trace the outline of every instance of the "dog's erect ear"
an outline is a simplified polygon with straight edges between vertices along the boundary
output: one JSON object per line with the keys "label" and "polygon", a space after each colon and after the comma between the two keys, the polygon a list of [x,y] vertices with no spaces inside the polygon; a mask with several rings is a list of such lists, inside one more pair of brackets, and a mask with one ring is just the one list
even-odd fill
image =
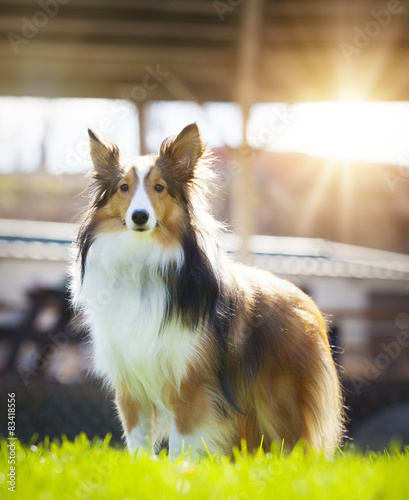
{"label": "dog's erect ear", "polygon": [[194,177],[195,166],[204,153],[205,148],[202,142],[199,130],[196,123],[192,123],[184,128],[177,136],[166,139],[162,144],[159,151],[161,163],[163,167],[171,169],[172,177],[181,182],[190,182]]}
{"label": "dog's erect ear", "polygon": [[92,161],[94,167],[91,172],[91,176],[95,181],[92,185],[94,192],[94,206],[101,207],[107,202],[111,195],[116,191],[118,183],[123,175],[123,170],[120,164],[120,153],[118,147],[114,144],[101,139],[90,129],[87,130],[90,138],[90,153]]}
{"label": "dog's erect ear", "polygon": [[110,182],[118,177],[120,170],[120,153],[118,148],[115,144],[105,141],[98,137],[96,133],[92,130],[88,128],[88,132],[90,140],[90,153],[94,169],[93,168],[92,176],[97,180],[103,182]]}

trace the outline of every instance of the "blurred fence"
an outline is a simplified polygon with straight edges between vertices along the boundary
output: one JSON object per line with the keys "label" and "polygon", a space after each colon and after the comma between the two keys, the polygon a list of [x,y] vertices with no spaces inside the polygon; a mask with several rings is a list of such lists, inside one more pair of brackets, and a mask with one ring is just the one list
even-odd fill
{"label": "blurred fence", "polygon": [[[33,381],[27,386],[18,379],[5,379],[0,382],[0,402],[7,402],[7,394],[15,392],[16,398],[16,435],[21,442],[41,442],[47,435],[52,439],[65,435],[71,440],[82,431],[91,439],[98,436],[103,438],[108,432],[112,434],[112,444],[121,442],[122,430],[114,408],[113,397],[102,390],[98,384],[83,383],[65,384],[47,381]],[[7,436],[7,412],[3,410],[0,414],[0,436]]]}

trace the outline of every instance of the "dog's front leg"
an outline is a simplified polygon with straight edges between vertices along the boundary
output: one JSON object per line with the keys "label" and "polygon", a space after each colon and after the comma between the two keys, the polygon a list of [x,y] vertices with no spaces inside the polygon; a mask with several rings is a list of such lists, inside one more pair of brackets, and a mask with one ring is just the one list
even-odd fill
{"label": "dog's front leg", "polygon": [[172,457],[178,457],[183,451],[186,453],[190,452],[193,457],[200,455],[207,454],[208,450],[212,453],[217,451],[214,446],[214,438],[212,430],[215,426],[215,419],[213,407],[210,396],[203,385],[199,381],[195,381],[193,377],[189,377],[183,381],[178,391],[175,390],[171,391],[169,401],[172,414],[169,431],[169,455]]}
{"label": "dog's front leg", "polygon": [[147,448],[151,446],[151,412],[142,409],[140,404],[132,396],[127,390],[116,390],[116,399],[115,399],[119,412],[125,433],[128,450],[132,457],[136,455],[137,451],[142,448]]}
{"label": "dog's front leg", "polygon": [[130,432],[126,434],[127,447],[129,452],[132,457],[136,455],[139,449],[143,448],[146,449],[151,446],[150,439],[151,431],[151,427],[150,418],[143,416],[142,419],[140,415],[138,423]]}
{"label": "dog's front leg", "polygon": [[212,455],[216,450],[214,449],[212,437],[206,428],[206,426],[198,426],[195,430],[188,433],[182,433],[179,429],[175,420],[173,418],[170,425],[169,440],[169,454],[171,458],[176,458],[180,456],[182,452],[186,453],[193,458],[200,456],[207,455],[209,451]]}

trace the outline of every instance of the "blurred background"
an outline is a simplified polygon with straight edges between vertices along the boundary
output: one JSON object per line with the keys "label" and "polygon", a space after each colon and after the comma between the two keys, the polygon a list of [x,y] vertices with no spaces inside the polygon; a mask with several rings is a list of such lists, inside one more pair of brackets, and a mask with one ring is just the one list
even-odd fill
{"label": "blurred background", "polygon": [[89,165],[87,127],[111,139],[128,155],[155,152],[163,139],[195,120],[216,157],[215,166],[219,176],[212,201],[216,216],[229,226],[226,244],[233,257],[285,277],[310,294],[327,316],[336,360],[345,390],[349,437],[363,447],[382,448],[395,436],[409,445],[409,1],[303,0],[0,0],[0,433],[6,436],[6,399],[9,392],[17,393],[17,435],[23,442],[85,431],[90,437],[111,432],[115,443],[122,438],[111,397],[90,374],[90,348],[83,334],[73,330],[66,286],[69,249],[75,237],[78,218],[87,201],[82,194]]}

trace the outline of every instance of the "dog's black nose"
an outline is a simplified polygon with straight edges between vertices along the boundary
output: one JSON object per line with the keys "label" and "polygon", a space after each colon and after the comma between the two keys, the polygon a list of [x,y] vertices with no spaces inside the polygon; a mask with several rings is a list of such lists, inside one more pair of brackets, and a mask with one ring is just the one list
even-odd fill
{"label": "dog's black nose", "polygon": [[147,211],[143,210],[135,210],[132,215],[132,219],[134,223],[140,226],[145,225],[149,218],[149,215]]}

